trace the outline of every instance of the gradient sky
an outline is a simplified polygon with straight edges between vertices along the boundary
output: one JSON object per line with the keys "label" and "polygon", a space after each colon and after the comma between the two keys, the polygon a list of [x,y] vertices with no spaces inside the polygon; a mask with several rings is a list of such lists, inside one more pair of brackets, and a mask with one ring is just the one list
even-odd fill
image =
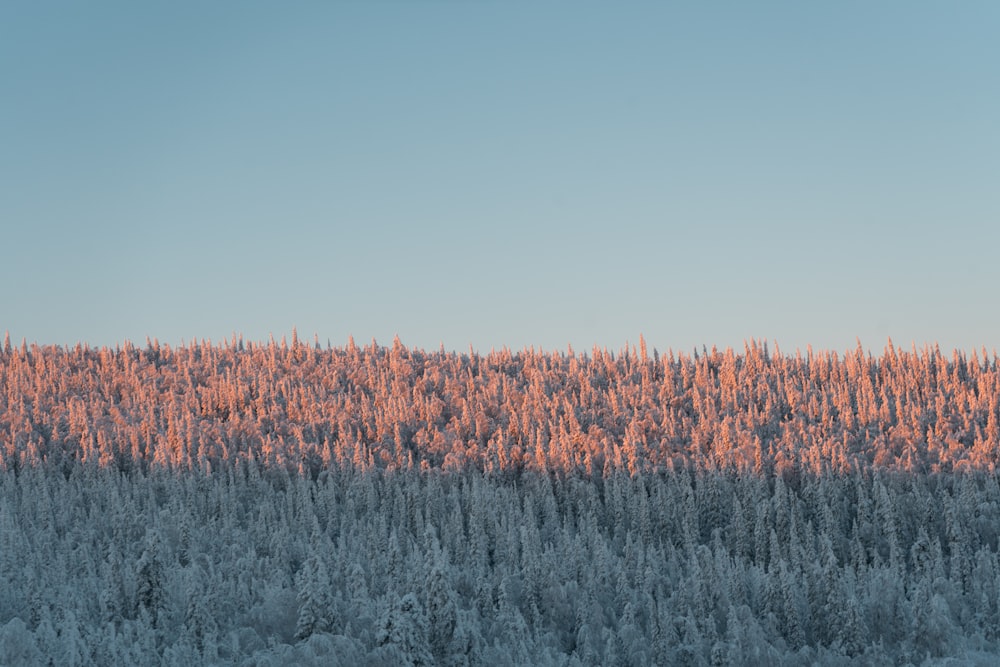
{"label": "gradient sky", "polygon": [[17,341],[97,345],[230,338],[234,331],[253,341],[292,333],[342,346],[349,337],[435,349],[543,348],[618,349],[643,334],[651,347],[681,351],[764,338],[783,349],[882,349],[889,335],[901,347],[937,341],[943,349],[1000,348],[1000,2],[384,2],[318,3],[40,1],[0,4],[0,325]]}

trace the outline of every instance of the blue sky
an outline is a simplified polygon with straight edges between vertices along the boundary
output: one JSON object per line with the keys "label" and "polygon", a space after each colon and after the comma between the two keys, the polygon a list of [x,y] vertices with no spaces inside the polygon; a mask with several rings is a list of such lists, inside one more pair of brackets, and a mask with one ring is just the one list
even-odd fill
{"label": "blue sky", "polygon": [[329,3],[8,3],[0,7],[0,284],[0,329],[38,343],[219,340],[236,332],[255,341],[297,332],[306,339],[390,343],[395,333],[409,346],[450,349],[619,347],[643,334],[651,347],[688,351],[703,344],[740,348],[749,337],[776,341],[783,350],[883,348],[889,335],[900,346],[938,341],[943,349],[999,348],[1000,200],[1000,5],[994,2],[652,3],[434,1]]}

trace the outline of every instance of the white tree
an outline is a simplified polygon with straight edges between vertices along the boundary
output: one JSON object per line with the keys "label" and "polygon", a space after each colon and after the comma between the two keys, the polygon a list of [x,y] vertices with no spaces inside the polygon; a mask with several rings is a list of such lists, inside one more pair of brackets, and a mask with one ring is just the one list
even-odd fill
{"label": "white tree", "polygon": [[400,599],[395,593],[389,593],[382,601],[382,608],[377,621],[375,637],[377,652],[383,659],[388,658],[399,660],[396,664],[414,667],[434,665],[435,661],[427,641],[428,632],[426,615],[415,594],[409,592]]}
{"label": "white tree", "polygon": [[136,575],[136,599],[140,612],[145,612],[148,616],[153,627],[157,625],[161,611],[164,605],[164,576],[160,553],[161,543],[158,532],[154,530],[148,530],[146,535],[145,548],[139,560]]}
{"label": "white tree", "polygon": [[298,575],[298,593],[299,609],[295,635],[298,640],[306,639],[313,634],[330,631],[334,624],[334,614],[331,585],[325,564],[320,556],[314,553],[307,559]]}

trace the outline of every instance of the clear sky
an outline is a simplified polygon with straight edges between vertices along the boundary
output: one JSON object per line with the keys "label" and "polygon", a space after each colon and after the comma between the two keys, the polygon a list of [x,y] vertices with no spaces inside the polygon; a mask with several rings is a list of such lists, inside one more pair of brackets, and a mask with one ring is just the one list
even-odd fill
{"label": "clear sky", "polygon": [[890,336],[901,347],[937,341],[943,349],[1000,348],[1000,3],[994,2],[399,2],[14,2],[0,5],[0,320],[16,342],[105,345],[156,337],[162,342],[291,335],[343,345],[349,337],[435,349],[537,348],[618,349],[643,334],[651,347],[689,352],[703,344],[741,348],[747,338],[775,340],[781,348],[854,349],[857,340],[877,354]]}

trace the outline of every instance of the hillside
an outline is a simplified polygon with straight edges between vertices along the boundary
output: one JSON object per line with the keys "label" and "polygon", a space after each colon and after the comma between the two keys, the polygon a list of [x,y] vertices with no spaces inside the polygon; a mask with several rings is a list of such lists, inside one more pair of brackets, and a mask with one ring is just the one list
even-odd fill
{"label": "hillside", "polygon": [[121,347],[112,349],[5,346],[0,357],[0,579],[0,665],[520,665],[803,665],[995,663],[1000,647],[1000,480],[995,473],[1000,386],[996,358],[888,348],[882,355],[784,354],[753,343],[744,350],[681,355],[636,349],[606,352],[456,354],[371,345],[324,349],[294,339],[288,343]]}

